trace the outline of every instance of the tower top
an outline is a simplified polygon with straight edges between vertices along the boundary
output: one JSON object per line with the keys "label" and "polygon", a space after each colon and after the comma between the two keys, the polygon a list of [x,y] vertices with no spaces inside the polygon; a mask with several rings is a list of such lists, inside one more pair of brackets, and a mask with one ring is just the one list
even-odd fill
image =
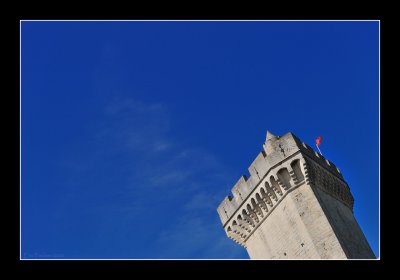
{"label": "tower top", "polygon": [[267,130],[266,138],[266,142],[271,139],[278,137],[276,136],[269,131]]}
{"label": "tower top", "polygon": [[250,165],[248,169],[250,176],[241,176],[231,190],[232,195],[226,196],[217,209],[225,232],[229,238],[246,248],[251,258],[333,258],[371,258],[375,257],[354,217],[353,212],[354,199],[347,184],[342,175],[335,165],[291,133],[280,136],[276,136],[267,130],[266,139],[262,149]]}
{"label": "tower top", "polygon": [[[290,132],[282,136],[276,136],[267,130],[266,141],[263,145],[263,150],[257,156],[248,169],[250,176],[242,175],[231,190],[233,196],[229,195],[222,201],[217,210],[220,216],[222,224],[225,226],[233,216],[238,215],[246,201],[265,178],[273,176],[277,182],[283,181],[278,176],[279,169],[286,169],[292,173],[292,169],[291,164],[297,159],[303,163],[309,165],[313,162],[331,174],[345,185],[342,200],[352,209],[353,201],[348,194],[348,187],[344,180],[343,176],[333,163],[327,160],[320,154],[315,151],[308,145],[303,142],[292,133]],[[308,174],[305,175],[307,183],[309,179]]]}

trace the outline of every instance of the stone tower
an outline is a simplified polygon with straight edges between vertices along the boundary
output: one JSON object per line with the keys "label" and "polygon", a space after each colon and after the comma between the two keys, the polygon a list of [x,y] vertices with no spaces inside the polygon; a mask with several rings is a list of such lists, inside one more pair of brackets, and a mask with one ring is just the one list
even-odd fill
{"label": "stone tower", "polygon": [[242,176],[232,189],[233,197],[227,196],[219,206],[217,210],[227,236],[247,249],[249,256],[253,259],[367,259],[375,257],[353,214],[353,208],[354,200],[348,186],[338,168],[291,133],[279,137],[267,132],[266,140],[261,151],[249,167],[250,177]]}

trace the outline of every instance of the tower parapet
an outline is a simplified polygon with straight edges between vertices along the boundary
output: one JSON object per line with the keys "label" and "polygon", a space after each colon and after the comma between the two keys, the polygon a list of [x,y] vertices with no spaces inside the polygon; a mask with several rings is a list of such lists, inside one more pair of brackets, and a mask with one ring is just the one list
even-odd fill
{"label": "tower parapet", "polygon": [[[242,175],[232,189],[232,196],[226,196],[217,209],[219,215],[227,236],[247,249],[249,239],[268,218],[288,195],[301,186],[309,186],[317,196],[322,197],[324,193],[333,198],[341,205],[349,210],[342,210],[352,215],[354,200],[349,188],[342,175],[337,167],[290,132],[280,138],[267,131],[267,136],[262,150],[248,168],[250,175],[248,179],[245,175]],[[289,199],[297,199],[298,193],[295,197]]]}

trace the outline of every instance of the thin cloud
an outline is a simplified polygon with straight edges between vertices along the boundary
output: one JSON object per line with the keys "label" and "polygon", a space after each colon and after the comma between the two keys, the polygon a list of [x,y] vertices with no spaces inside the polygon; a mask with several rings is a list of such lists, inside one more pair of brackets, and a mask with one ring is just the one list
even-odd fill
{"label": "thin cloud", "polygon": [[184,205],[184,209],[187,211],[195,211],[204,210],[215,211],[215,210],[219,202],[215,195],[208,193],[203,192],[199,192],[199,193],[194,194],[188,202]]}
{"label": "thin cloud", "polygon": [[[156,241],[159,257],[189,257],[196,253],[201,255],[205,258],[212,257],[239,257],[244,251],[234,245],[225,236],[217,216],[216,209],[219,203],[219,199],[225,195],[220,191],[215,191],[226,185],[228,176],[227,167],[213,154],[201,147],[194,147],[176,140],[170,134],[170,129],[173,123],[166,107],[160,104],[148,104],[138,101],[118,99],[105,111],[129,126],[134,132],[123,131],[123,134],[133,136],[124,140],[130,143],[129,147],[135,147],[132,152],[145,151],[142,155],[147,164],[140,166],[140,174],[132,182],[132,188],[155,188],[159,195],[151,200],[155,204],[160,203],[161,199],[165,203],[171,203],[170,207],[178,208],[179,215],[168,217],[170,223],[160,231],[159,236]],[[143,123],[136,124],[137,120]],[[138,131],[138,127],[144,128]],[[159,152],[165,152],[160,156]],[[210,244],[214,244],[210,250]],[[210,190],[208,193],[203,190]]]}
{"label": "thin cloud", "polygon": [[[243,253],[224,235],[216,210],[228,182],[229,174],[227,166],[213,154],[201,147],[191,145],[173,137],[173,121],[170,111],[165,105],[157,103],[148,103],[130,98],[114,97],[103,109],[104,118],[94,126],[93,147],[86,156],[80,155],[80,162],[76,166],[76,175],[87,177],[89,182],[85,185],[93,185],[93,178],[100,176],[101,180],[110,180],[110,187],[102,199],[103,204],[92,206],[87,215],[96,213],[118,225],[118,236],[125,239],[138,232],[136,223],[146,224],[146,228],[153,228],[148,234],[155,240],[153,249],[149,248],[155,258],[190,258],[196,254],[205,258],[233,258]],[[118,169],[120,175],[103,173],[92,168],[99,168],[107,173],[107,165],[114,164],[114,160],[120,165]],[[105,222],[98,223],[97,235],[100,240],[110,238],[102,235],[102,231],[106,236],[109,232]],[[67,205],[83,194],[75,187],[68,196]],[[58,209],[57,215],[61,217],[62,210]],[[83,195],[90,196],[89,191]]]}

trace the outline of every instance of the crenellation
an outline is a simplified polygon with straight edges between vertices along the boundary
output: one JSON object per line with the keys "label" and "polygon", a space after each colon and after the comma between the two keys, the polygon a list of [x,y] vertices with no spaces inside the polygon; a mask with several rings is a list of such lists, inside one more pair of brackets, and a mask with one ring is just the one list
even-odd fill
{"label": "crenellation", "polygon": [[249,189],[253,190],[256,186],[260,180],[259,178],[258,180],[258,176],[255,176],[251,175],[248,179],[248,181]]}
{"label": "crenellation", "polygon": [[[250,166],[249,171],[250,175],[248,179],[243,175],[238,181],[232,189],[233,199],[234,203],[230,202],[224,200],[223,204],[226,204],[225,209],[228,214],[228,216],[232,214],[232,209],[237,208],[244,201],[248,194],[252,192],[267,174],[274,174],[270,172],[280,161],[286,157],[289,157],[299,150],[294,139],[292,134],[289,133],[281,137],[271,136],[264,145],[264,150],[258,154],[256,158]],[[278,177],[274,180],[278,181],[277,186],[274,186],[277,193],[281,192],[280,188],[284,188],[285,186],[283,182],[281,182]],[[226,217],[220,220],[226,221]],[[221,217],[221,211],[218,211]],[[272,195],[273,199],[276,196]],[[230,211],[226,210],[227,207]]]}
{"label": "crenellation", "polygon": [[[232,189],[233,197],[227,196],[217,209],[224,227],[228,236],[237,243],[254,252],[260,251],[248,246],[247,242],[261,237],[259,234],[253,237],[255,232],[269,219],[274,220],[277,212],[281,213],[290,204],[293,222],[305,219],[304,223],[312,225],[312,229],[319,229],[317,225],[313,224],[316,220],[307,215],[317,215],[321,210],[313,210],[318,212],[309,212],[311,209],[301,203],[311,202],[316,208],[315,199],[311,194],[316,188],[328,194],[347,207],[352,211],[354,202],[348,186],[336,166],[291,133],[279,137],[267,132],[266,140],[261,151],[250,165],[249,170],[250,174],[249,178],[242,175]],[[282,243],[280,249],[275,247],[275,251],[265,252],[265,255],[272,256],[279,258],[288,256],[287,247],[292,245],[288,243]],[[312,251],[312,256],[320,255],[325,256],[330,254],[316,252],[321,249],[310,246],[307,250],[296,247],[290,254],[297,255]],[[320,233],[328,238],[335,238],[331,228],[325,226]],[[299,189],[309,188],[307,200],[300,200],[296,198],[303,193]],[[339,248],[335,247],[334,253],[342,258],[344,254]],[[295,212],[296,206],[290,203],[298,203],[304,211]],[[310,238],[318,238],[318,235],[302,237],[309,240],[308,244],[313,244]],[[336,239],[329,239],[331,246],[339,246]],[[283,226],[283,220],[277,219],[275,223]],[[272,250],[271,244],[264,244],[268,250]],[[284,240],[288,236],[283,235],[276,240]],[[304,225],[301,221],[298,226]],[[314,244],[320,244],[319,240]],[[296,193],[295,197],[291,193]]]}
{"label": "crenellation", "polygon": [[267,163],[265,159],[265,153],[261,152],[260,152],[254,161],[253,161],[248,169],[248,170],[252,177],[256,178],[257,182],[263,177],[270,167]]}
{"label": "crenellation", "polygon": [[238,206],[235,201],[236,200],[233,200],[231,196],[228,196],[224,198],[224,199],[217,209],[218,213],[220,217],[221,221],[226,222],[234,213],[238,207]]}
{"label": "crenellation", "polygon": [[317,152],[312,149],[309,145],[303,145],[303,142],[299,147],[301,151],[302,152],[311,159],[328,170],[334,175],[338,177],[344,181],[343,176],[333,162],[329,161],[328,160],[324,158],[324,156]]}
{"label": "crenellation", "polygon": [[247,196],[250,192],[251,191],[251,187],[248,182],[250,182],[249,181],[245,175],[242,175],[240,178],[231,190],[235,200],[239,202],[242,202]]}

